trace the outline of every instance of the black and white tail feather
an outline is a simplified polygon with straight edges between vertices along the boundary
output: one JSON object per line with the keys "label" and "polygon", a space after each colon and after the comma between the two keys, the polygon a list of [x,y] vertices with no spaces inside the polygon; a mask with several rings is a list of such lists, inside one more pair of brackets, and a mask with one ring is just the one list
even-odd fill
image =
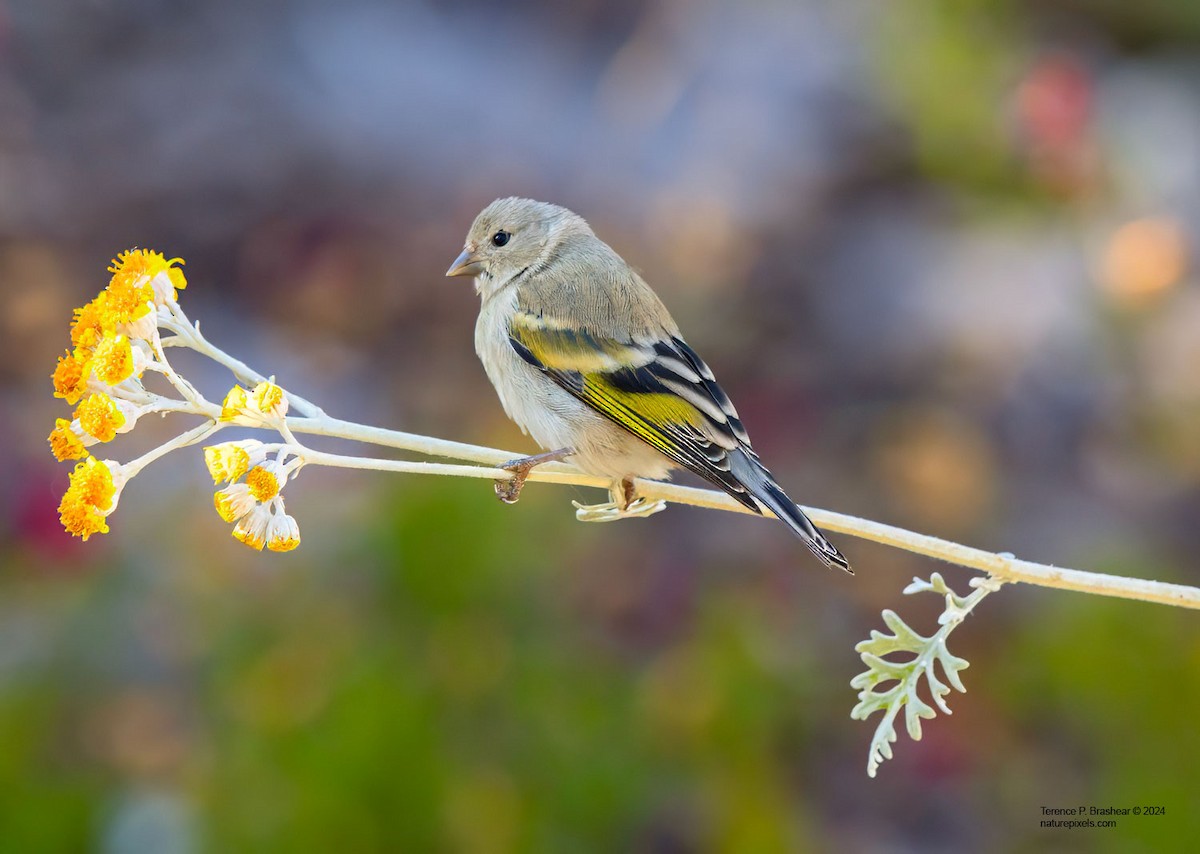
{"label": "black and white tail feather", "polygon": [[770,473],[752,453],[740,448],[730,454],[731,472],[746,488],[756,501],[769,509],[795,533],[826,567],[837,567],[853,575],[848,560],[822,534],[811,521],[777,484]]}

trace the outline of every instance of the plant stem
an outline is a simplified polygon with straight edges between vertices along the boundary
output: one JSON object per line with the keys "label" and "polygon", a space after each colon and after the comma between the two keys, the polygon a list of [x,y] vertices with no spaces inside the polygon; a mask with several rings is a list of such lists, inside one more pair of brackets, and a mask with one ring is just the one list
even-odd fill
{"label": "plant stem", "polygon": [[[988,573],[1002,580],[1115,597],[1200,609],[1200,588],[1145,579],[1138,579],[1050,566],[987,551],[865,519],[815,508],[801,507],[815,523],[824,528]],[[405,472],[416,472],[497,479],[511,478],[511,474],[493,467],[521,456],[512,452],[364,425],[329,417],[319,407],[288,391],[293,406],[307,416],[286,418],[286,428],[296,432],[346,439],[418,453],[480,463],[481,467],[404,461],[381,461],[305,450],[312,463]],[[752,512],[724,493],[656,481],[636,480],[637,493],[643,498],[748,514]],[[180,342],[201,352],[230,369],[243,382],[260,382],[264,376],[207,341],[176,304],[169,320],[162,325],[186,340]],[[530,472],[527,480],[609,488],[609,479],[585,473],[569,463],[554,462],[539,466]],[[206,401],[191,401],[206,416],[216,407]]]}
{"label": "plant stem", "polygon": [[[869,520],[817,508],[801,507],[817,525],[828,530],[876,542],[991,574],[1007,582],[1017,582],[1106,596],[1200,609],[1200,591],[1197,587],[1050,566],[995,553]],[[462,459],[491,466],[522,456],[513,452],[368,426],[331,418],[287,418],[287,425],[296,432],[354,440],[429,455]],[[657,481],[636,480],[637,494],[646,499],[749,514],[749,510],[724,493]],[[609,488],[610,479],[585,473],[567,463],[549,463],[531,470],[527,481]],[[508,472],[489,467],[454,466],[442,473],[433,464],[406,462],[377,466],[355,465],[407,472],[441,473],[490,479],[512,477]]]}
{"label": "plant stem", "polygon": [[[370,426],[325,416],[320,418],[288,418],[286,422],[289,428],[295,432],[357,441],[434,456],[448,457],[488,465],[494,465],[527,456],[523,454]],[[549,470],[580,472],[575,466],[563,463],[548,463],[533,470],[537,472]]]}
{"label": "plant stem", "polygon": [[[182,346],[187,346],[211,358],[231,371],[238,380],[248,385],[253,385],[268,379],[250,367],[245,363],[213,345],[200,332],[198,326],[191,323],[178,304],[172,306],[173,321],[161,324],[174,333]],[[313,418],[325,417],[322,409],[304,398],[284,389],[289,401],[296,409]]]}
{"label": "plant stem", "polygon": [[302,446],[289,446],[289,450],[301,458],[306,465],[321,465],[333,467],[406,473],[419,473],[446,476],[473,477],[491,477],[495,479],[506,479],[512,475],[507,471],[466,465],[432,463],[420,461],[387,460],[334,454],[316,451]]}
{"label": "plant stem", "polygon": [[171,452],[204,440],[224,426],[214,421],[208,421],[177,436],[173,439],[137,458],[124,465],[131,479],[143,470],[146,466]]}

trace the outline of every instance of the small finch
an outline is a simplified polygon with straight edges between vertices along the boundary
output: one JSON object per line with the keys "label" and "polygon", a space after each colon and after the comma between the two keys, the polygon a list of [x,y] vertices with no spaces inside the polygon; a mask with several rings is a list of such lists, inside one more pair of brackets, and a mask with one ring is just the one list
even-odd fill
{"label": "small finch", "polygon": [[492,202],[478,215],[446,276],[473,276],[482,302],[474,336],[477,352],[508,416],[548,452],[503,465],[515,475],[512,481],[496,484],[501,498],[514,502],[530,469],[539,463],[568,457],[585,472],[612,478],[612,503],[580,510],[599,520],[646,514],[662,507],[637,497],[633,478],[663,478],[680,466],[706,479],[758,514],[766,507],[790,528],[825,565],[850,571],[849,564],[778,485],[755,452],[734,407],[703,360],[685,342],[667,309],[645,281],[577,215],[563,207],[526,199],[508,198]]}

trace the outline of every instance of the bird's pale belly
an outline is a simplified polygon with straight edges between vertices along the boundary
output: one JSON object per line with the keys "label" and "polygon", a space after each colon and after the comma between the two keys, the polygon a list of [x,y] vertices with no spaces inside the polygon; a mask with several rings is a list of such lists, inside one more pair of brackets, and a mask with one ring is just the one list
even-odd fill
{"label": "bird's pale belly", "polygon": [[478,318],[475,334],[476,350],[508,416],[545,450],[573,447],[577,453],[570,460],[587,472],[617,479],[629,476],[660,478],[667,476],[674,465],[672,461],[581,402],[521,358],[508,341],[508,318],[514,309],[515,295],[498,294],[485,303]]}

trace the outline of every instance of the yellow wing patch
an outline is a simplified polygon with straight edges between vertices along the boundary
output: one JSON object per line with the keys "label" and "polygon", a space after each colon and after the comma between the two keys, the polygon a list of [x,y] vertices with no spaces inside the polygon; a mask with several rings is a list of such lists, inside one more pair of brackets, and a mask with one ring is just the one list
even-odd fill
{"label": "yellow wing patch", "polygon": [[702,421],[702,415],[696,408],[678,396],[665,393],[630,392],[618,388],[604,374],[585,374],[579,396],[604,415],[670,457],[679,460],[684,446],[677,433],[679,427],[694,427]]}
{"label": "yellow wing patch", "polygon": [[[758,506],[731,472],[726,452],[739,444],[732,425],[741,429],[735,415],[726,416],[721,401],[727,398],[713,396],[710,408],[725,417],[715,420],[672,387],[683,375],[673,367],[664,378],[655,357],[660,348],[676,353],[667,342],[643,345],[618,341],[576,328],[569,328],[525,312],[517,312],[509,322],[510,343],[519,355],[580,401],[675,462],[724,489],[737,500],[757,512]],[[717,387],[697,370],[692,377]],[[712,397],[714,393],[705,385],[699,387]]]}
{"label": "yellow wing patch", "polygon": [[560,326],[549,319],[518,311],[510,320],[509,335],[518,341],[543,365],[552,370],[585,373],[612,371],[643,365],[651,359],[653,354],[638,346],[595,336],[585,330]]}

